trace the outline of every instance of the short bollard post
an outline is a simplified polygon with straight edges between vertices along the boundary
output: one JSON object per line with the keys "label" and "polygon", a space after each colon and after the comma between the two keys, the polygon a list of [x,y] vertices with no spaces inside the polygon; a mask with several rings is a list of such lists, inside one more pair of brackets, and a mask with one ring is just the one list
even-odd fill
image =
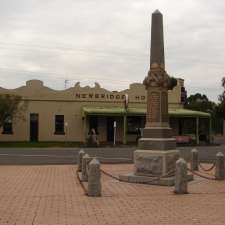
{"label": "short bollard post", "polygon": [[174,193],[179,194],[186,194],[188,193],[187,188],[188,179],[187,178],[187,165],[186,161],[182,158],[180,158],[180,159],[176,161],[176,166],[175,183],[175,188]]}
{"label": "short bollard post", "polygon": [[88,184],[88,196],[97,197],[97,196],[101,196],[101,179],[100,162],[95,158],[89,163],[89,167]]}
{"label": "short bollard post", "polygon": [[82,149],[81,149],[78,154],[78,159],[77,164],[78,162],[77,171],[80,172],[82,171],[82,159],[85,154],[84,150]]}
{"label": "short bollard post", "polygon": [[94,157],[90,157],[88,154],[88,158],[86,160],[86,168],[87,176],[89,173],[89,164],[93,158]]}
{"label": "short bollard post", "polygon": [[89,158],[90,158],[88,154],[85,154],[82,159],[82,173],[81,180],[86,182],[87,181],[88,181],[87,165],[87,163]]}
{"label": "short bollard post", "polygon": [[216,180],[224,180],[225,178],[225,171],[224,158],[224,154],[220,152],[219,151],[216,155],[216,163],[215,176]]}
{"label": "short bollard post", "polygon": [[198,150],[194,148],[194,149],[191,150],[191,170],[196,171],[198,171],[199,170],[198,165],[199,164],[198,159]]}

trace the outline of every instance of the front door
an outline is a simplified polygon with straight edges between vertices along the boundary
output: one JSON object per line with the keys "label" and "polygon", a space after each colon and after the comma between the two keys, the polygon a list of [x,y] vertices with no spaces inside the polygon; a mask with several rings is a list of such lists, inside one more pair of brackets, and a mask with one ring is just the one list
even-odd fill
{"label": "front door", "polygon": [[34,113],[31,113],[30,116],[30,141],[35,142],[39,141],[38,140],[38,114]]}
{"label": "front door", "polygon": [[114,136],[114,128],[113,126],[115,119],[111,117],[108,117],[107,120],[107,141],[109,142],[113,142]]}

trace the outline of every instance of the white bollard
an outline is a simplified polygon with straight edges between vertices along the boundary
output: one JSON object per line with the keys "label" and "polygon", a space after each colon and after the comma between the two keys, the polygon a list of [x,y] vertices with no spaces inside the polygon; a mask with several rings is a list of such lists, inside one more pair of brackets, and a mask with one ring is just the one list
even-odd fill
{"label": "white bollard", "polygon": [[174,193],[179,194],[186,194],[188,193],[187,188],[188,181],[187,176],[187,165],[186,161],[182,158],[180,158],[180,159],[176,161],[176,165],[175,182],[175,188]]}
{"label": "white bollard", "polygon": [[216,165],[215,174],[216,180],[224,180],[225,178],[225,171],[224,158],[224,154],[220,152],[219,151],[216,155]]}
{"label": "white bollard", "polygon": [[77,167],[77,171],[80,172],[82,171],[82,161],[83,157],[85,154],[84,150],[82,149],[81,149],[78,154],[77,163],[78,164]]}
{"label": "white bollard", "polygon": [[88,154],[85,154],[82,159],[82,173],[81,180],[85,182],[89,181],[88,180],[88,176],[87,167],[88,159],[90,158]]}
{"label": "white bollard", "polygon": [[191,170],[196,171],[200,170],[199,169],[198,166],[199,162],[198,157],[198,150],[196,149],[192,149],[191,152]]}
{"label": "white bollard", "polygon": [[93,158],[89,164],[88,184],[88,196],[97,197],[97,196],[101,196],[101,178],[100,163],[95,157],[94,160]]}

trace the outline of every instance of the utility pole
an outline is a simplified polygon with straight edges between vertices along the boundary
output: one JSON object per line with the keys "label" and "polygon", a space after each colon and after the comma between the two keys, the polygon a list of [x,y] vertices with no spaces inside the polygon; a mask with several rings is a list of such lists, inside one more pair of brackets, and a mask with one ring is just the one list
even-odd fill
{"label": "utility pole", "polygon": [[67,85],[69,81],[70,80],[66,79],[64,81],[64,89],[67,89]]}

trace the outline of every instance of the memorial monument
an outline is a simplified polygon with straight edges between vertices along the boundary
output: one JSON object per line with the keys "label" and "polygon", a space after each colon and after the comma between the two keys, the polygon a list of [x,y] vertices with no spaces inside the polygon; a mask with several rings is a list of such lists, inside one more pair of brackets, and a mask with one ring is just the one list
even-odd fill
{"label": "memorial monument", "polygon": [[[152,15],[151,38],[150,68],[147,76],[144,81],[147,92],[147,110],[145,127],[143,133],[143,137],[139,139],[138,148],[134,153],[134,161],[135,169],[134,173],[123,176],[121,174],[120,179],[132,182],[149,183],[165,185],[174,185],[174,177],[176,161],[179,157],[179,152],[176,148],[176,142],[172,135],[172,131],[169,125],[168,108],[168,89],[172,89],[172,82],[165,69],[164,45],[163,28],[163,16],[157,9]],[[159,179],[151,179],[155,177]]]}

